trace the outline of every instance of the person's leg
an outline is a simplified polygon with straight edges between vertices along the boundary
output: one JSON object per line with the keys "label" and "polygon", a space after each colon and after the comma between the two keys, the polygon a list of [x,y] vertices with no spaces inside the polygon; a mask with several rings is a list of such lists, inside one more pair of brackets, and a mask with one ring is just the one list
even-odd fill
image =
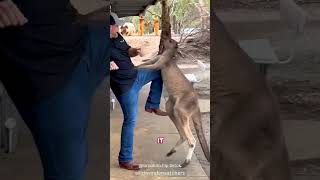
{"label": "person's leg", "polygon": [[80,62],[73,73],[71,79],[63,89],[56,95],[33,106],[18,108],[19,112],[31,131],[41,159],[43,167],[45,180],[83,180],[87,156],[87,145],[85,140],[91,95],[90,97],[88,82],[89,82],[87,64],[86,62]]}
{"label": "person's leg", "polygon": [[[117,97],[121,107],[123,114],[123,118],[124,118],[122,127],[121,136],[121,146],[118,159],[119,163],[127,163],[133,161],[133,148],[134,132],[135,124],[137,116],[138,108],[138,102],[139,92],[142,86],[152,81],[151,89],[150,90],[149,97],[147,101],[147,107],[159,108],[160,101],[162,90],[162,82],[161,75],[160,71],[144,70],[139,70],[137,76],[136,80],[133,84],[131,88],[125,93]],[[132,164],[124,168],[131,169],[138,169],[133,167]]]}
{"label": "person's leg", "polygon": [[166,112],[159,109],[160,105],[163,83],[160,70],[153,70],[139,69],[138,74],[138,83],[140,87],[140,88],[151,81],[150,91],[145,106],[145,111],[150,113],[154,113],[161,116],[166,116],[169,114]]}
{"label": "person's leg", "polygon": [[119,163],[129,162],[134,158],[132,157],[133,151],[134,130],[138,109],[138,94],[139,90],[138,85],[134,84],[129,91],[119,96],[117,96],[118,101],[119,101],[123,114],[123,118],[124,118],[122,126],[121,137],[121,146],[118,159]]}
{"label": "person's leg", "polygon": [[[92,79],[90,86],[94,90],[95,90],[97,86],[101,83],[104,78],[109,75],[109,62],[108,58],[110,54],[110,39],[108,33],[109,35],[109,26],[106,24],[101,24],[93,23],[88,26],[89,30],[89,36],[90,42],[89,40],[87,49],[88,48],[90,53],[86,54],[88,55],[89,63],[90,79]],[[108,92],[109,95],[109,91],[105,91]]]}
{"label": "person's leg", "polygon": [[31,131],[41,158],[44,171],[44,180],[83,180],[84,176],[87,159],[87,145],[85,140],[87,124],[89,116],[89,111],[91,102],[91,98],[97,86],[108,72],[107,63],[108,40],[107,36],[108,30],[102,26],[89,26],[88,31],[88,39],[86,49],[80,62],[76,67],[66,85],[58,92],[53,96],[35,105],[26,106],[22,106],[17,103],[16,105],[23,119]]}
{"label": "person's leg", "polygon": [[151,70],[139,69],[138,72],[138,76],[137,76],[140,88],[150,82],[151,82],[150,91],[145,105],[145,109],[159,109],[162,91],[163,85],[163,83],[160,70],[154,71],[156,70]]}

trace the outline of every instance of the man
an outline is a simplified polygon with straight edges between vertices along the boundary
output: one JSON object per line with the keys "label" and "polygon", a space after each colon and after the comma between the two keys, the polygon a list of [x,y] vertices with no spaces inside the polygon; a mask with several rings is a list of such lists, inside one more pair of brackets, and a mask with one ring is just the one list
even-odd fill
{"label": "man", "polygon": [[0,0],[0,79],[6,88],[9,95],[15,104],[20,114],[31,132],[40,155],[43,167],[45,180],[84,180],[85,169],[87,158],[86,130],[88,121],[91,98],[97,86],[104,78],[108,71],[108,62],[109,39],[106,35],[109,31],[106,25],[108,16],[105,17],[106,21],[100,24],[92,23],[84,25],[77,22],[78,12],[73,8],[68,0],[48,0],[44,1],[32,0]]}
{"label": "man", "polygon": [[153,31],[156,36],[159,36],[159,23],[158,16],[156,15],[151,16],[153,17]]}
{"label": "man", "polygon": [[138,98],[140,89],[146,84],[152,81],[148,98],[144,109],[148,112],[163,116],[167,116],[167,113],[160,110],[159,108],[163,84],[160,71],[146,70],[136,70],[130,58],[141,54],[141,49],[134,48],[130,47],[119,33],[119,27],[123,24],[115,13],[111,13],[110,18],[110,36],[111,40],[110,69],[110,85],[122,108],[124,118],[121,135],[121,147],[118,159],[120,167],[130,170],[139,170],[139,165],[133,162],[132,154],[134,130],[138,107]]}
{"label": "man", "polygon": [[139,27],[138,32],[140,36],[143,36],[144,34],[144,30],[145,22],[144,18],[142,14],[140,14],[139,17]]}

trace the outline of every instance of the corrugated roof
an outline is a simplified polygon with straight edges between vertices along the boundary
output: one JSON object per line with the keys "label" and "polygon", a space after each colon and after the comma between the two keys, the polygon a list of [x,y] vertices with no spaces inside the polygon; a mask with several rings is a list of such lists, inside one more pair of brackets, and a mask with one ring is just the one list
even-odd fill
{"label": "corrugated roof", "polygon": [[111,0],[111,3],[112,11],[116,13],[120,17],[133,16],[137,16],[141,13],[143,13],[148,6],[156,4],[159,0]]}

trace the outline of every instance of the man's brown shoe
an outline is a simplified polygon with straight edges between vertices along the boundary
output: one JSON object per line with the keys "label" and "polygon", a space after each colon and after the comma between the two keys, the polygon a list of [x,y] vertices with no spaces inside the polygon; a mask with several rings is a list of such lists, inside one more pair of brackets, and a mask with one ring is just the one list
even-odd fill
{"label": "man's brown shoe", "polygon": [[138,164],[134,163],[134,161],[130,161],[128,162],[119,162],[120,169],[121,168],[123,168],[129,170],[139,170],[140,169]]}
{"label": "man's brown shoe", "polygon": [[168,116],[168,113],[159,109],[151,108],[146,108],[145,111],[151,113],[155,113],[156,115],[163,116]]}

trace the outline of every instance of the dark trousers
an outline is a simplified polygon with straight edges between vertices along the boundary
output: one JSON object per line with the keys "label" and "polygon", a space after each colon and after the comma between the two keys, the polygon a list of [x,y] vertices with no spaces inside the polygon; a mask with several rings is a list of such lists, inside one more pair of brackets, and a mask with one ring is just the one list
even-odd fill
{"label": "dark trousers", "polygon": [[86,48],[80,61],[75,68],[68,82],[54,96],[44,99],[40,102],[31,106],[25,107],[17,105],[19,111],[23,119],[29,128],[32,134],[41,158],[44,171],[44,180],[83,180],[87,161],[87,152],[86,131],[88,122],[91,100],[96,88],[99,84],[106,76],[109,71],[108,58],[109,43],[108,30],[107,26],[97,25],[88,25],[87,41]]}

